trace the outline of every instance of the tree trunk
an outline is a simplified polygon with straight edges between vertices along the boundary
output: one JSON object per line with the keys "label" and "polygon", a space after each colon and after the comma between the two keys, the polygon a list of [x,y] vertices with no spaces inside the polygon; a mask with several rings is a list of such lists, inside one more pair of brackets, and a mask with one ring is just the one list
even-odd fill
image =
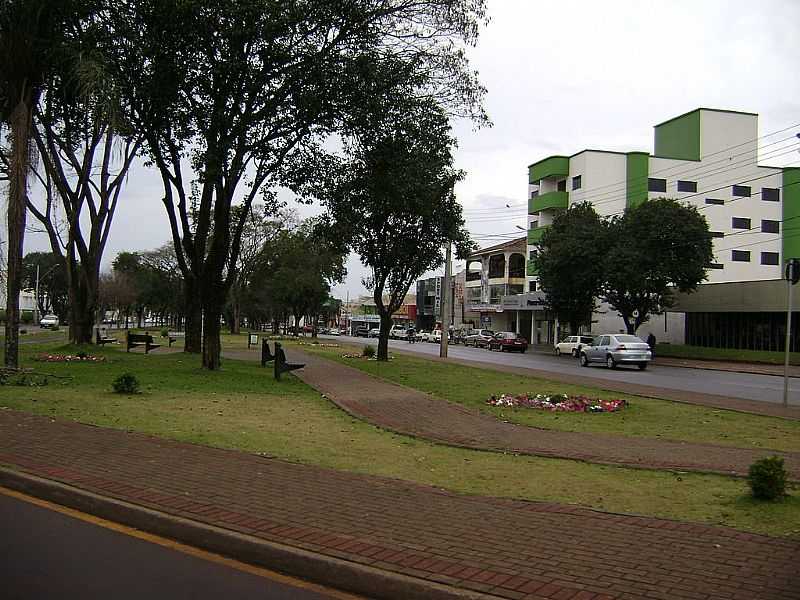
{"label": "tree trunk", "polygon": [[184,352],[200,354],[202,351],[203,346],[202,331],[202,309],[199,292],[197,283],[192,278],[185,278],[184,283],[185,295],[185,329]]}
{"label": "tree trunk", "polygon": [[21,287],[23,247],[27,213],[27,177],[29,168],[31,116],[30,105],[23,100],[15,107],[11,120],[11,150],[9,174],[9,191],[7,217],[8,235],[6,291],[7,295],[4,358],[5,367],[16,369],[19,365],[19,326],[20,320],[19,299]]}
{"label": "tree trunk", "polygon": [[215,307],[205,306],[203,314],[203,338],[202,366],[209,370],[219,370],[221,366],[221,348],[220,335],[221,329],[220,325],[221,311],[220,306]]}
{"label": "tree trunk", "polygon": [[97,278],[91,273],[84,272],[83,267],[76,262],[72,253],[68,252],[67,262],[68,262],[67,276],[69,288],[70,306],[69,338],[71,343],[78,345],[93,344],[93,338],[95,318],[99,301],[99,289]]}
{"label": "tree trunk", "polygon": [[381,313],[380,318],[380,328],[377,355],[377,360],[382,361],[388,361],[388,347],[389,335],[392,324],[391,316],[387,313]]}

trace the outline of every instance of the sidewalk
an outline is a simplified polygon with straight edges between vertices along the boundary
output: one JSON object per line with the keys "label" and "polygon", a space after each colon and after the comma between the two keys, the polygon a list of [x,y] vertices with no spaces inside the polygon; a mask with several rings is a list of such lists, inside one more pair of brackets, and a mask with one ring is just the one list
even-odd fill
{"label": "sidewalk", "polygon": [[800,596],[800,541],[749,534],[726,528],[598,512],[571,506],[459,495],[406,482],[293,464],[245,453],[210,448],[8,411],[0,411],[0,464],[0,485],[26,490],[139,527],[222,552],[246,549],[248,560],[370,596],[384,598],[471,598],[466,589],[508,599],[543,600],[677,600],[797,600]]}
{"label": "sidewalk", "polygon": [[546,430],[505,422],[487,414],[436,398],[419,391],[376,378],[358,369],[292,348],[293,359],[299,355],[306,368],[295,372],[296,376],[322,393],[348,413],[385,429],[454,446],[580,460],[589,462],[643,468],[684,470],[746,476],[749,467],[756,459],[775,454],[784,456],[786,468],[793,480],[800,481],[800,453],[734,447],[646,438],[626,437],[617,435]]}

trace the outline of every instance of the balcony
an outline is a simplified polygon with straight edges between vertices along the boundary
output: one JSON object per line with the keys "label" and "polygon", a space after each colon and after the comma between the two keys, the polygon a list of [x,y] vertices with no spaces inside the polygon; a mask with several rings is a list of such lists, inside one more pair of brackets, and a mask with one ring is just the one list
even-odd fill
{"label": "balcony", "polygon": [[535,184],[543,178],[564,176],[565,178],[569,173],[569,157],[563,156],[552,156],[529,166],[529,184]]}
{"label": "balcony", "polygon": [[568,192],[564,191],[555,191],[546,193],[530,199],[529,202],[529,214],[537,213],[544,210],[555,209],[566,209],[568,206]]}
{"label": "balcony", "polygon": [[528,231],[528,245],[533,245],[538,244],[541,239],[544,232],[549,226],[542,226],[540,227],[533,228]]}

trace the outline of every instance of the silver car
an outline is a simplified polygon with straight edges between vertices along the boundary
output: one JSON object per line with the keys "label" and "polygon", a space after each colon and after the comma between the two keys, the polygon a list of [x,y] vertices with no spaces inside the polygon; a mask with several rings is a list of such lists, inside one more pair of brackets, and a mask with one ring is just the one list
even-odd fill
{"label": "silver car", "polygon": [[596,335],[592,344],[583,345],[580,350],[580,364],[586,368],[591,363],[605,363],[608,367],[613,369],[622,364],[636,364],[640,370],[645,370],[652,357],[648,344],[636,336],[625,334]]}

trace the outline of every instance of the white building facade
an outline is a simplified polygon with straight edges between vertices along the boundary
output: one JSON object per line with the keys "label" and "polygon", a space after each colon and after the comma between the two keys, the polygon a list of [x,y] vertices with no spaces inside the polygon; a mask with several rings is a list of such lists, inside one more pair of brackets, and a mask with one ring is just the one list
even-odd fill
{"label": "white building facade", "polygon": [[[758,118],[757,114],[700,108],[655,126],[654,153],[635,151],[625,153],[586,149],[571,156],[552,156],[529,165],[529,211],[528,253],[535,252],[537,242],[558,213],[575,203],[590,202],[601,216],[610,217],[650,199],[660,197],[676,198],[696,207],[707,220],[713,237],[714,261],[709,266],[707,285],[721,284],[734,291],[740,282],[773,282],[782,278],[785,259],[800,256],[800,168],[771,167],[758,164],[759,154],[767,160],[798,151],[792,131],[777,142],[759,145]],[[731,316],[718,314],[741,311],[718,301],[722,294],[716,293],[714,306],[693,305],[689,313],[717,313],[707,323],[681,309],[680,300],[674,311],[653,317],[636,332],[645,337],[652,331],[660,341],[683,343],[706,327],[714,341],[722,336],[717,330],[735,328]],[[615,332],[625,329],[619,314],[602,305],[593,317],[592,332]],[[771,349],[779,335],[777,318],[755,316],[769,332],[764,334],[766,341],[746,345]],[[528,270],[528,291],[536,290],[538,279],[530,264]],[[760,285],[765,294],[773,294],[774,286]],[[738,342],[729,344],[720,342],[709,345],[742,346]]]}

